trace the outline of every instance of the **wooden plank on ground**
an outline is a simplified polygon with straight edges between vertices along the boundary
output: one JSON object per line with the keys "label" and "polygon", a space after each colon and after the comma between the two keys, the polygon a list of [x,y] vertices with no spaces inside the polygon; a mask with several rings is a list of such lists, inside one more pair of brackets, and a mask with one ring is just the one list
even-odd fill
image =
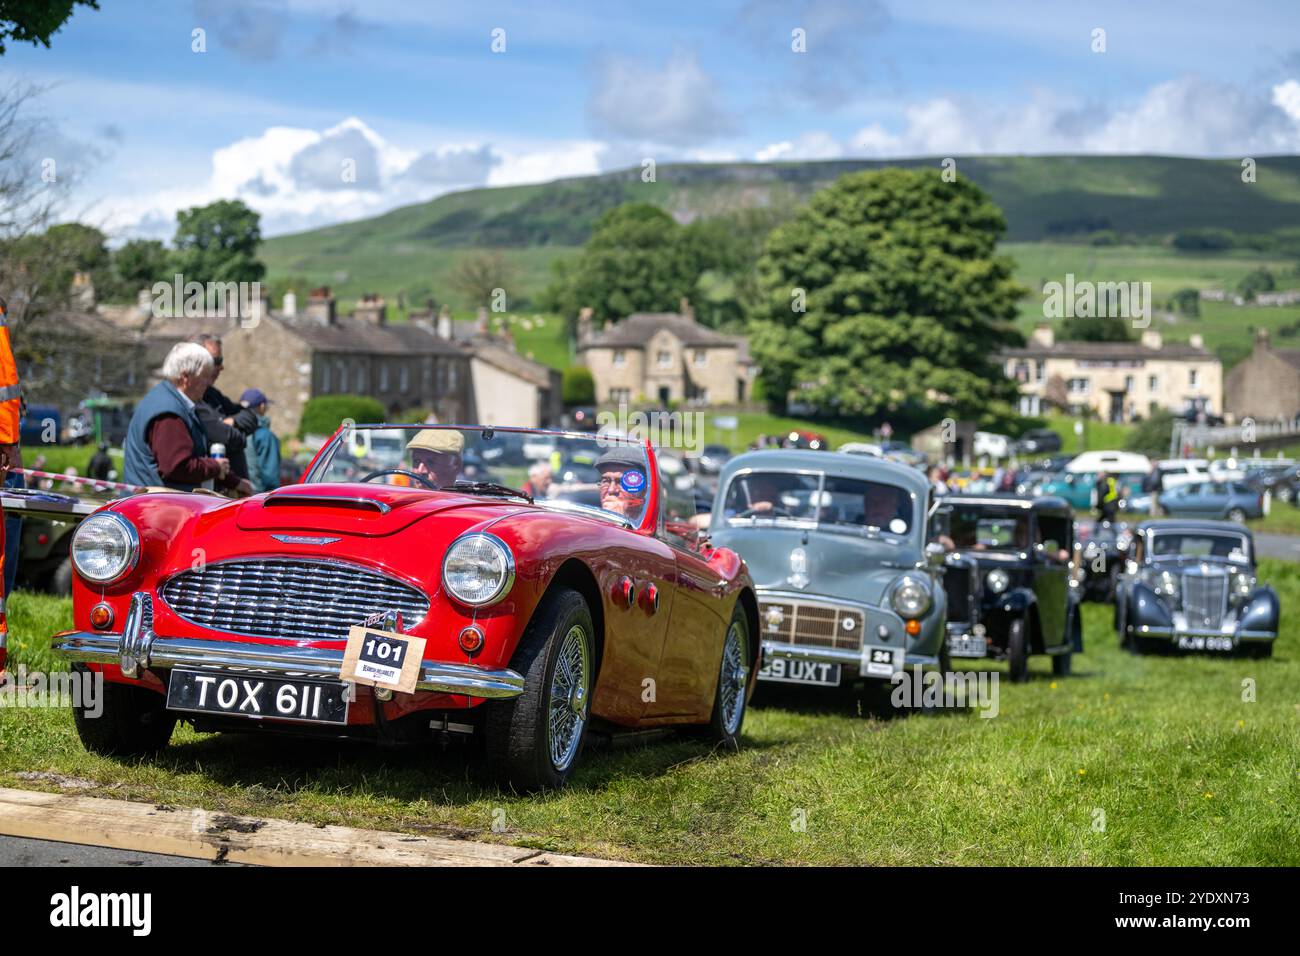
{"label": "wooden plank on ground", "polygon": [[495,844],[288,821],[92,797],[0,788],[0,834],[137,851],[267,866],[597,866],[626,864]]}

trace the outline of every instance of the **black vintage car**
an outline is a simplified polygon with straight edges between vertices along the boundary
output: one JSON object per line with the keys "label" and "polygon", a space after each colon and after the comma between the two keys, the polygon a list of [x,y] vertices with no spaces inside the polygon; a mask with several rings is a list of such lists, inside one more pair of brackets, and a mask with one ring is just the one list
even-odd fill
{"label": "black vintage car", "polygon": [[1257,580],[1252,532],[1236,522],[1184,519],[1146,521],[1137,526],[1128,559],[1119,578],[1116,596],[1116,626],[1121,646],[1139,653],[1166,650],[1242,653],[1258,657],[1271,657],[1279,626],[1280,602],[1273,588]]}
{"label": "black vintage car", "polygon": [[1128,523],[1116,521],[1105,521],[1083,518],[1075,522],[1076,561],[1081,575],[1081,599],[1110,604],[1114,600],[1116,583],[1133,536]]}
{"label": "black vintage car", "polygon": [[947,647],[951,658],[992,658],[1007,661],[1011,681],[1027,680],[1029,654],[1050,654],[1055,675],[1069,674],[1072,653],[1083,650],[1076,588],[1072,587],[1073,513],[1066,501],[1051,496],[1028,499],[1006,496],[954,496],[941,499],[933,517],[932,538],[943,549],[944,585],[948,599]]}

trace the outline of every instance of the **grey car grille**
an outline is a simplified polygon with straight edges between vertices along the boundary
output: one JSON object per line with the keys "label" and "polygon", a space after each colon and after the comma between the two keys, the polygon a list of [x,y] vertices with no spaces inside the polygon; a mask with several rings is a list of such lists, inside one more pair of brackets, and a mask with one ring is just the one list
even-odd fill
{"label": "grey car grille", "polygon": [[864,622],[863,614],[856,609],[804,602],[776,601],[760,601],[759,619],[762,639],[782,643],[853,650],[861,647]]}
{"label": "grey car grille", "polygon": [[1201,573],[1190,573],[1182,575],[1182,602],[1189,626],[1200,628],[1217,628],[1221,625],[1224,613],[1227,588],[1227,575],[1222,573],[1205,574]]}
{"label": "grey car grille", "polygon": [[428,614],[429,602],[423,593],[410,585],[363,567],[341,562],[272,558],[218,562],[174,575],[159,589],[161,598],[179,616],[190,623],[220,631],[255,636],[300,639],[346,639],[350,627],[379,612],[401,611],[404,628],[416,625]]}

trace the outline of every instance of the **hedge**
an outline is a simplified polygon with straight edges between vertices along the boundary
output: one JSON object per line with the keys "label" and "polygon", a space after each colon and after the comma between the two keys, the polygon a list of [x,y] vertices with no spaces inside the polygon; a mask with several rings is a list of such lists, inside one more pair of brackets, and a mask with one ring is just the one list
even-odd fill
{"label": "hedge", "polygon": [[343,394],[316,397],[309,400],[304,407],[298,433],[300,438],[308,434],[325,435],[332,434],[346,418],[359,423],[385,422],[387,415],[384,405],[376,399],[368,396]]}

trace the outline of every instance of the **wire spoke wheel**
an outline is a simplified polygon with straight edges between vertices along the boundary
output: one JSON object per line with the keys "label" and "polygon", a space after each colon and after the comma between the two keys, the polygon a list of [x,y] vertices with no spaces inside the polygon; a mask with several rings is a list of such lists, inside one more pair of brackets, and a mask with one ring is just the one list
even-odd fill
{"label": "wire spoke wheel", "polygon": [[727,632],[722,657],[720,678],[721,686],[720,700],[723,729],[729,734],[737,733],[743,714],[745,690],[749,671],[746,662],[748,658],[747,638],[743,622],[734,619]]}
{"label": "wire spoke wheel", "polygon": [[551,762],[556,771],[564,772],[574,760],[581,742],[589,710],[591,671],[588,636],[580,625],[574,625],[567,631],[558,651],[550,686],[548,709],[548,739]]}

